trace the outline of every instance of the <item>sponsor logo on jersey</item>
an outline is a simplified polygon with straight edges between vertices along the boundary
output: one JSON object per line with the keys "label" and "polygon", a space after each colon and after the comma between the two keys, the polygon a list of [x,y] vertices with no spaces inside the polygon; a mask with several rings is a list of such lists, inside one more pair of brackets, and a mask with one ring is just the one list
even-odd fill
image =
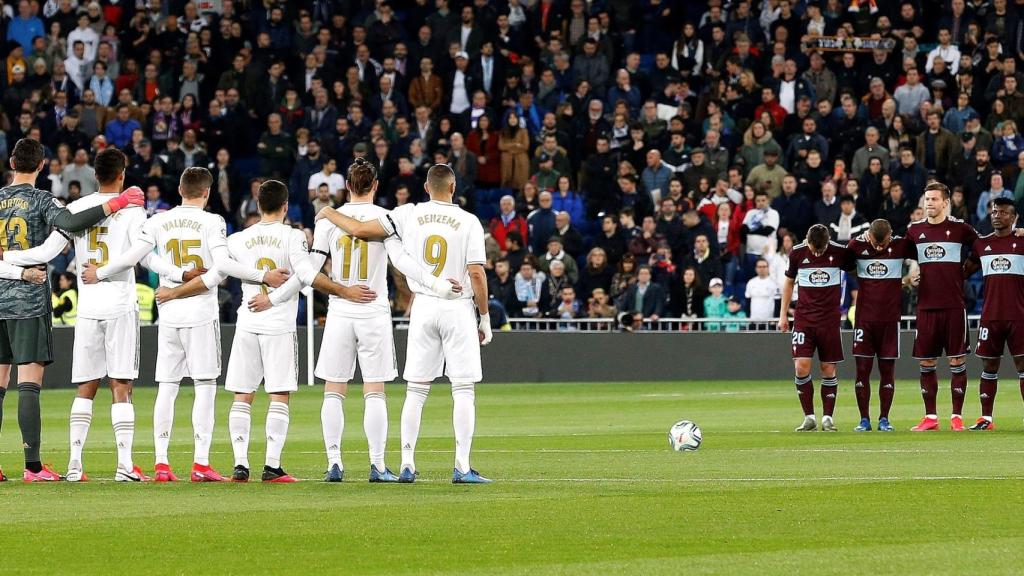
{"label": "sponsor logo on jersey", "polygon": [[946,256],[946,250],[941,246],[934,244],[927,247],[924,252],[925,258],[929,260],[940,260]]}
{"label": "sponsor logo on jersey", "polygon": [[808,279],[812,285],[821,286],[827,285],[830,281],[831,277],[829,273],[823,270],[814,270],[809,274]]}
{"label": "sponsor logo on jersey", "polygon": [[867,274],[871,277],[875,277],[879,278],[884,277],[888,274],[889,269],[887,265],[883,263],[878,261],[874,261],[869,264],[866,269]]}
{"label": "sponsor logo on jersey", "polygon": [[992,259],[990,263],[990,270],[997,272],[1005,272],[1009,270],[1011,266],[1011,263],[1009,259],[1004,257],[997,257]]}

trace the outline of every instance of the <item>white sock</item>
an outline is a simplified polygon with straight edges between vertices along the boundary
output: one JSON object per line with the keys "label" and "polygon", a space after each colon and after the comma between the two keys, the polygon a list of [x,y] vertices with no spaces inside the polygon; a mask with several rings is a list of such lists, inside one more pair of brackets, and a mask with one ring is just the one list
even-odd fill
{"label": "white sock", "polygon": [[453,423],[456,443],[455,452],[455,463],[460,472],[467,473],[470,469],[470,455],[475,426],[475,385],[471,383],[452,383],[453,409]]}
{"label": "white sock", "polygon": [[92,414],[93,400],[85,398],[76,397],[73,402],[70,415],[70,462],[77,462],[81,465],[84,446],[86,442],[92,418]]}
{"label": "white sock", "polygon": [[229,414],[229,428],[234,456],[235,466],[242,466],[249,468],[248,452],[251,426],[251,405],[247,403],[237,401],[232,404]]}
{"label": "white sock", "polygon": [[368,444],[370,464],[376,467],[378,471],[384,472],[385,468],[384,460],[388,428],[386,397],[384,392],[373,392],[364,395],[364,416],[363,425]]}
{"label": "white sock", "polygon": [[322,431],[329,468],[337,463],[343,470],[341,455],[342,438],[344,427],[344,420],[343,403],[345,398],[342,394],[334,392],[325,392],[321,412]]}
{"label": "white sock", "polygon": [[124,470],[130,471],[134,469],[132,458],[132,450],[135,426],[135,413],[134,406],[130,403],[125,402],[111,404],[111,419],[114,431],[117,453],[118,466]]}
{"label": "white sock", "polygon": [[408,469],[415,471],[414,453],[419,434],[422,411],[430,389],[429,384],[408,383],[407,388],[407,393],[401,416],[401,450],[402,458],[401,469]]}
{"label": "white sock", "polygon": [[156,464],[169,464],[168,456],[169,446],[172,430],[175,401],[179,390],[179,383],[167,382],[158,383],[158,391],[154,407],[154,428],[155,460]]}
{"label": "white sock", "polygon": [[199,380],[194,382],[195,394],[192,415],[192,421],[194,433],[194,463],[209,466],[209,455],[215,421],[215,399],[217,391],[217,384],[215,380]]}
{"label": "white sock", "polygon": [[265,464],[272,468],[280,468],[281,455],[287,436],[289,421],[289,405],[282,402],[271,401],[268,410],[266,425],[267,448]]}

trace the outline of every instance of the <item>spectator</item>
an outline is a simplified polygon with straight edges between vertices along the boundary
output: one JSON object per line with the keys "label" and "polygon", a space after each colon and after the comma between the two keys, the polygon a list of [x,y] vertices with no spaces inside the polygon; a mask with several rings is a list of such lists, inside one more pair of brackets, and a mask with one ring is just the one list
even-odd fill
{"label": "spectator", "polygon": [[649,150],[646,154],[646,166],[643,171],[642,175],[642,179],[644,186],[656,204],[661,198],[663,194],[667,194],[668,190],[668,183],[674,172],[662,162],[661,153],[657,150]]}
{"label": "spectator", "polygon": [[912,204],[916,203],[927,182],[927,174],[925,170],[916,160],[913,149],[908,145],[902,145],[899,150],[899,160],[889,172],[894,181],[899,181],[903,190],[908,196],[908,201]]}
{"label": "spectator", "polygon": [[757,191],[764,191],[770,198],[774,198],[780,195],[783,176],[787,175],[787,171],[781,166],[777,164],[779,157],[778,153],[774,149],[766,148],[763,153],[764,163],[753,168],[748,175],[746,179],[746,183],[752,186]]}
{"label": "spectator", "polygon": [[538,259],[538,269],[546,275],[550,269],[550,264],[554,261],[559,261],[564,265],[566,278],[569,283],[575,285],[579,279],[579,272],[575,260],[565,252],[560,236],[550,236],[547,245],[547,251],[542,254]]}
{"label": "spectator", "polygon": [[836,220],[830,223],[829,227],[832,238],[845,246],[851,239],[858,237],[862,233],[867,230],[870,224],[863,216],[855,211],[855,199],[849,195],[843,195],[839,200],[840,212]]}
{"label": "spectator", "polygon": [[610,291],[614,270],[612,266],[609,262],[605,252],[602,248],[596,247],[591,249],[586,258],[586,264],[580,272],[580,276],[578,284],[579,293],[584,294],[588,294],[593,292],[598,289],[605,291]]}
{"label": "spectator", "polygon": [[107,141],[111,144],[120,148],[126,147],[130,141],[133,131],[141,128],[140,124],[136,121],[130,118],[128,106],[121,104],[117,106],[116,117],[105,126],[104,133]]}
{"label": "spectator", "polygon": [[561,239],[563,247],[568,255],[575,260],[581,255],[583,251],[584,241],[583,236],[576,227],[572,225],[571,218],[568,212],[560,211],[556,213],[556,235]]}
{"label": "spectator", "polygon": [[771,208],[768,193],[759,190],[755,195],[755,208],[746,213],[741,229],[741,234],[745,244],[745,260],[743,266],[745,278],[752,278],[754,274],[754,268],[757,260],[765,255],[770,247],[774,245],[774,239],[779,227],[779,213]]}
{"label": "spectator", "polygon": [[585,218],[585,209],[584,202],[581,196],[571,189],[569,176],[565,175],[559,175],[556,188],[552,195],[552,208],[557,212],[567,212],[572,222],[582,222]]}
{"label": "spectator", "polygon": [[797,181],[794,175],[785,175],[782,181],[782,194],[771,202],[771,207],[779,213],[779,227],[794,233],[799,237],[805,236],[807,230],[814,221],[814,213],[811,205],[808,201],[806,195],[797,193]]}
{"label": "spectator", "polygon": [[[746,313],[743,311],[741,303],[733,296],[728,296],[726,303],[726,313],[724,317],[734,319],[743,319],[747,317]],[[730,332],[737,332],[743,329],[745,325],[740,322],[729,322],[724,325],[725,331]]]}
{"label": "spectator", "polygon": [[521,316],[520,304],[516,294],[515,277],[511,274],[509,260],[501,258],[494,263],[494,273],[488,280],[488,294],[492,303],[497,302],[501,307],[502,312],[508,317],[517,317]]}
{"label": "spectator", "polygon": [[942,180],[946,178],[958,149],[959,141],[952,133],[941,126],[941,115],[938,110],[932,109],[926,115],[927,128],[917,139],[917,148],[916,157],[923,160],[924,168],[932,175]]}
{"label": "spectator", "polygon": [[611,289],[609,295],[613,301],[620,301],[630,286],[637,281],[637,270],[635,257],[632,254],[628,253],[623,256],[618,265],[618,268],[612,279]]}
{"label": "spectator", "polygon": [[519,124],[519,116],[513,112],[508,112],[505,117],[505,125],[500,134],[498,144],[501,155],[501,187],[519,189],[528,180],[530,173],[530,163],[528,153],[529,137],[526,131]]}
{"label": "spectator", "polygon": [[652,272],[649,266],[641,266],[637,273],[637,281],[626,290],[622,298],[622,302],[619,308],[623,310],[639,312],[645,320],[657,321],[664,314],[666,303],[666,292],[659,284],[652,282]]}
{"label": "spectator", "polygon": [[146,190],[145,203],[144,207],[149,217],[154,215],[171,209],[170,205],[162,199],[160,187],[156,185],[149,185]]}
{"label": "spectator", "polygon": [[911,68],[906,70],[906,83],[896,89],[893,96],[897,104],[897,113],[904,114],[913,117],[918,115],[921,105],[929,99],[930,95],[929,91],[925,86],[920,83],[920,76],[917,68]]}
{"label": "spectator", "polygon": [[1002,172],[994,171],[990,177],[990,185],[989,189],[981,193],[977,205],[976,218],[975,222],[981,222],[985,220],[988,215],[991,202],[998,198],[1005,198],[1014,199],[1014,192],[1004,187]]}
{"label": "spectator", "polygon": [[780,296],[780,288],[770,274],[770,267],[768,261],[760,258],[756,263],[755,268],[756,276],[747,283],[745,293],[750,312],[749,316],[752,320],[769,321],[776,318],[776,303]]}
{"label": "spectator", "polygon": [[529,238],[528,227],[526,219],[516,213],[515,206],[515,200],[512,196],[506,195],[501,198],[499,202],[500,214],[491,220],[489,229],[492,236],[498,242],[499,248],[503,251],[507,251],[506,239],[509,233],[514,232],[518,233],[521,241]]}
{"label": "spectator", "polygon": [[722,262],[718,253],[712,249],[709,239],[705,234],[698,234],[694,239],[692,250],[687,254],[683,260],[682,266],[696,270],[700,278],[712,278],[721,277],[723,274]]}
{"label": "spectator", "polygon": [[1018,154],[1024,150],[1024,140],[1017,131],[1017,124],[1012,120],[1007,120],[1002,123],[1000,135],[994,142],[991,153],[991,158],[992,162],[996,168],[1002,168],[1007,165],[1015,165]]}
{"label": "spectator", "polygon": [[617,315],[617,309],[610,301],[607,292],[601,288],[596,288],[591,292],[591,296],[588,300],[587,318],[615,318]]}
{"label": "spectator", "polygon": [[774,152],[776,159],[782,154],[782,148],[774,138],[772,132],[768,130],[762,122],[755,120],[745,132],[743,138],[743,146],[737,163],[743,164],[744,175],[748,175],[754,167],[764,164],[765,151],[770,150]]}
{"label": "spectator", "polygon": [[894,234],[902,235],[906,233],[906,230],[911,220],[911,214],[913,206],[903,193],[903,186],[897,181],[893,181],[889,191],[889,196],[883,201],[879,216],[889,221],[892,226]]}
{"label": "spectator", "polygon": [[80,190],[80,196],[86,196],[98,191],[98,183],[95,178],[95,173],[93,168],[89,164],[88,152],[84,148],[80,148],[74,152],[73,163],[64,167],[61,174],[62,183],[65,188],[69,188],[71,182],[76,182]]}
{"label": "spectator", "polygon": [[[719,278],[712,278],[709,284],[709,295],[705,297],[703,306],[705,315],[704,317],[708,319],[718,319],[727,317],[728,310],[726,298],[723,294],[724,288],[723,281]],[[704,324],[705,331],[719,331],[723,328],[719,322],[709,322]]]}
{"label": "spectator", "polygon": [[535,260],[531,257],[523,261],[515,278],[515,292],[518,303],[519,314],[525,318],[537,318],[547,313],[549,308],[550,298],[547,287],[547,278],[545,274],[535,269]]}

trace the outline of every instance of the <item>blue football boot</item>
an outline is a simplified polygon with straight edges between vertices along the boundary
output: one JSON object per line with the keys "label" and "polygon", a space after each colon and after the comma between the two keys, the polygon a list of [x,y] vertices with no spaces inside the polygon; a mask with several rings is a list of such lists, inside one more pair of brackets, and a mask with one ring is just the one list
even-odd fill
{"label": "blue football boot", "polygon": [[371,465],[369,476],[369,483],[394,483],[400,481],[398,476],[394,475],[392,471],[385,467],[383,472],[379,471],[375,465]]}
{"label": "blue football boot", "polygon": [[472,469],[465,473],[460,472],[457,468],[453,468],[452,484],[487,484],[493,481],[480,475],[476,470]]}
{"label": "blue football boot", "polygon": [[869,418],[862,418],[858,426],[853,430],[856,432],[864,432],[871,431],[872,427]]}
{"label": "blue football boot", "polygon": [[886,432],[890,432],[895,431],[893,427],[890,423],[888,417],[880,417],[878,423],[878,428],[877,426],[878,431]]}
{"label": "blue football boot", "polygon": [[343,482],[344,472],[338,464],[333,464],[327,472],[324,479],[325,482]]}

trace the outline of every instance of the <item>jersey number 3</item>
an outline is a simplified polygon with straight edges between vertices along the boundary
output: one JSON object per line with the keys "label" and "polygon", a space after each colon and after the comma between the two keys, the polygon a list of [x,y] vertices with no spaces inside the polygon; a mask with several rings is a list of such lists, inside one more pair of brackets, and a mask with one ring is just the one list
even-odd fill
{"label": "jersey number 3", "polygon": [[447,257],[447,242],[441,235],[431,235],[426,240],[424,246],[424,261],[429,265],[433,266],[432,274],[436,277],[439,277],[445,266]]}

